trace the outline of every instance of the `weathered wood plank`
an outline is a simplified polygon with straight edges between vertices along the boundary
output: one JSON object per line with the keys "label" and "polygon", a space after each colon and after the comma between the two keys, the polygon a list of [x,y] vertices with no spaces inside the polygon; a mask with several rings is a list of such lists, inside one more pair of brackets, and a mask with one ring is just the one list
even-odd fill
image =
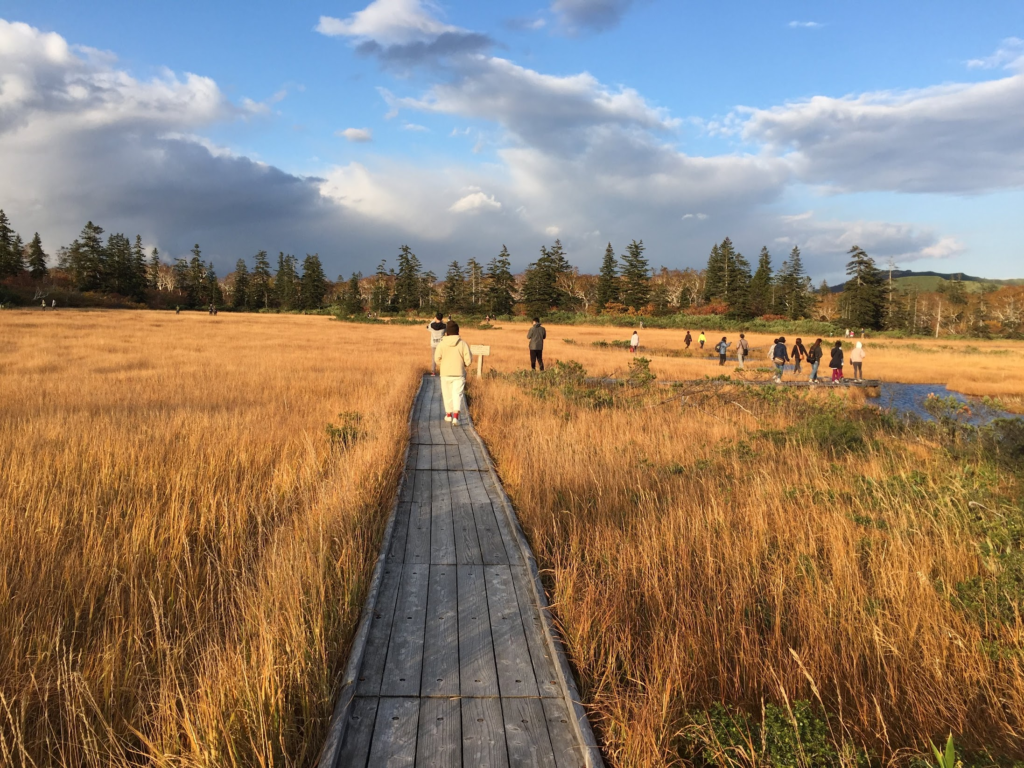
{"label": "weathered wood plank", "polygon": [[463,697],[474,696],[498,696],[499,694],[486,593],[485,579],[483,566],[457,566],[460,692]]}
{"label": "weathered wood plank", "polygon": [[453,520],[455,529],[457,562],[461,564],[483,564],[483,560],[472,505],[465,503],[453,504]]}
{"label": "weathered wood plank", "polygon": [[428,564],[430,559],[430,502],[421,504],[415,503],[411,504],[410,516],[405,555],[405,564]]}
{"label": "weathered wood plank", "polygon": [[446,446],[442,444],[442,445],[435,444],[431,446],[431,461],[432,469],[442,471],[447,469]]}
{"label": "weathered wood plank", "polygon": [[529,766],[533,768],[556,768],[551,742],[549,737],[546,717],[540,699],[510,698],[501,700],[508,753],[510,766]]}
{"label": "weathered wood plank", "polygon": [[586,764],[583,751],[575,738],[569,712],[562,698],[544,698],[542,703],[552,747],[554,757],[557,768],[585,768]]}
{"label": "weathered wood plank", "polygon": [[376,720],[368,764],[374,768],[415,768],[415,759],[419,712],[419,701],[415,699],[401,698],[381,698],[378,705]]}
{"label": "weathered wood plank", "polygon": [[453,504],[466,504],[470,503],[469,495],[465,473],[461,471],[452,471],[447,473],[448,482],[451,499]]}
{"label": "weathered wood plank", "polygon": [[491,494],[485,486],[483,476],[478,472],[465,472],[467,488],[471,502],[476,503],[489,503],[497,501],[498,497]]}
{"label": "weathered wood plank", "polygon": [[431,547],[430,562],[438,564],[453,564],[457,563],[456,552],[456,537],[453,518],[453,510],[448,483],[447,472],[434,472],[431,481],[432,494],[431,507]]}
{"label": "weathered wood plank", "polygon": [[[510,559],[509,562],[516,563],[520,561],[522,556],[517,538],[506,513],[505,508],[497,494],[492,495],[488,490],[488,495],[492,500],[492,505],[498,532]],[[485,476],[481,473],[477,473],[474,477],[479,478]],[[476,492],[474,487],[470,492]]]}
{"label": "weathered wood plank", "polygon": [[463,470],[468,472],[473,471],[478,471],[480,467],[478,463],[474,446],[475,441],[471,439],[459,443],[460,456]]}
{"label": "weathered wood plank", "polygon": [[[478,534],[482,557],[485,564],[491,565],[506,564],[510,562],[508,552],[500,534],[495,512],[490,503],[472,505]],[[516,555],[517,551],[513,549],[511,554]]]}
{"label": "weathered wood plank", "polygon": [[456,699],[423,699],[420,704],[419,729],[417,744],[416,768],[462,768],[462,730],[460,701]]}
{"label": "weathered wood plank", "polygon": [[461,702],[462,716],[462,745],[463,767],[468,768],[508,768],[509,764],[502,710],[500,700],[492,698],[463,698]]}
{"label": "weathered wood plank", "polygon": [[343,743],[337,759],[336,767],[366,768],[368,762],[378,702],[377,697],[356,697],[348,714],[348,722]]}
{"label": "weathered wood plank", "polygon": [[484,566],[486,586],[491,625],[491,632],[500,693],[502,697],[535,697],[539,695],[532,662],[524,630],[523,621],[512,580],[510,566]]}
{"label": "weathered wood plank", "polygon": [[528,567],[513,565],[510,569],[518,603],[523,621],[524,629],[540,696],[561,698],[563,694],[557,679],[558,673],[544,636],[542,620],[535,602],[531,584],[532,578]]}
{"label": "weathered wood plank", "polygon": [[426,609],[430,566],[409,564],[404,567],[387,655],[381,690],[381,696],[419,696],[424,646]]}
{"label": "weathered wood plank", "polygon": [[394,563],[385,566],[371,624],[359,677],[357,681],[357,696],[379,696],[389,641],[403,568],[401,564]]}
{"label": "weathered wood plank", "polygon": [[459,445],[449,445],[445,447],[446,449],[446,455],[447,469],[459,471],[463,470],[462,458]]}
{"label": "weathered wood plank", "polygon": [[391,540],[388,547],[387,562],[392,563],[400,563],[404,562],[406,551],[407,539],[412,507],[412,503],[400,503],[396,509],[396,517]]}
{"label": "weathered wood plank", "polygon": [[414,446],[416,450],[415,457],[410,453],[410,464],[413,464],[412,468],[416,470],[430,470],[432,463],[431,459],[432,445],[420,445]]}
{"label": "weathered wood plank", "polygon": [[442,696],[458,696],[460,692],[457,570],[455,566],[431,566],[427,601],[422,673],[420,695],[425,697]]}

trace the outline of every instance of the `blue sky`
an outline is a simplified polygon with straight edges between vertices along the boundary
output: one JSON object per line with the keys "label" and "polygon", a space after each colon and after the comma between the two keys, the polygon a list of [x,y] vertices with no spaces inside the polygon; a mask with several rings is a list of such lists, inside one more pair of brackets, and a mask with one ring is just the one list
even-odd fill
{"label": "blue sky", "polygon": [[700,3],[677,0],[558,0],[494,3],[379,0],[364,2],[84,3],[5,0],[0,15],[0,167],[0,202],[21,232],[39,230],[50,250],[72,239],[86,219],[142,237],[172,257],[198,241],[222,271],[258,250],[320,253],[331,274],[369,271],[406,241],[437,272],[451,259],[489,259],[507,243],[520,270],[555,236],[564,240],[574,264],[592,271],[609,239],[620,253],[631,238],[644,239],[654,266],[701,266],[712,243],[728,235],[750,259],[766,244],[779,262],[798,244],[815,278],[837,282],[852,243],[907,268],[1024,277],[1024,5],[992,0],[983,11],[963,3],[857,2]]}

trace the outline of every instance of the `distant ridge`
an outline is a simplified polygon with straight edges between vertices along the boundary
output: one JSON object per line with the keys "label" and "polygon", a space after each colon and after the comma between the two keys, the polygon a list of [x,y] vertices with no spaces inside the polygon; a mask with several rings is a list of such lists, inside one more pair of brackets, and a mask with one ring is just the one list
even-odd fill
{"label": "distant ridge", "polygon": [[[923,291],[934,291],[941,283],[957,280],[967,283],[976,284],[965,288],[970,292],[982,290],[986,285],[999,287],[1013,285],[1024,285],[1024,278],[1006,279],[993,279],[980,277],[958,272],[952,273],[942,273],[934,271],[901,270],[892,270],[892,277],[894,281],[899,283],[900,287],[913,288]],[[831,287],[831,291],[835,293],[842,291],[846,281]],[[883,277],[887,282],[889,275],[888,269],[881,269]]]}

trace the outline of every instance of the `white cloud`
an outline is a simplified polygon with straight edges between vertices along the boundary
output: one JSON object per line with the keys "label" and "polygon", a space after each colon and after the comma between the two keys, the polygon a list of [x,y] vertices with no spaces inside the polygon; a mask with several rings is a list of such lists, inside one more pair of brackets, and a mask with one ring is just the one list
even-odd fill
{"label": "white cloud", "polygon": [[547,226],[544,231],[547,235],[551,237],[555,237],[559,235],[561,231],[558,226]]}
{"label": "white cloud", "polygon": [[925,193],[977,193],[1024,186],[1024,147],[1020,126],[1024,124],[1024,72],[999,79],[971,84],[953,84],[906,91],[882,91],[836,98],[820,96],[767,109],[739,108],[738,113],[747,116],[742,133],[747,140],[762,144],[769,152],[786,156],[800,179],[841,191],[880,190]]}
{"label": "white cloud", "polygon": [[372,141],[373,137],[371,128],[357,128],[351,127],[343,130],[337,131],[335,135],[346,139],[351,142],[358,143],[364,143]]}
{"label": "white cloud", "polygon": [[329,36],[343,36],[375,41],[385,45],[400,45],[418,41],[434,39],[445,33],[465,31],[457,27],[442,23],[429,12],[437,9],[422,0],[374,0],[365,9],[355,12],[345,20],[324,16],[320,17],[316,31]]}
{"label": "white cloud", "polygon": [[1003,67],[1010,69],[1017,68],[1024,68],[1024,39],[1013,37],[1005,39],[995,53],[987,57],[968,60],[966,66],[973,69],[989,69]]}
{"label": "white cloud", "polygon": [[682,220],[694,220],[703,221],[709,218],[708,214],[704,213],[687,213],[682,216]]}
{"label": "white cloud", "polygon": [[406,123],[402,126],[404,130],[415,132],[427,132],[430,130],[425,126],[413,123]]}
{"label": "white cloud", "polygon": [[820,28],[825,25],[821,23],[813,21],[797,21],[796,20],[788,22],[788,27],[793,28],[808,28],[806,29]]}
{"label": "white cloud", "polygon": [[475,191],[462,197],[453,204],[448,210],[455,213],[475,212],[483,210],[501,210],[502,204],[495,199],[493,195],[488,195],[480,191]]}

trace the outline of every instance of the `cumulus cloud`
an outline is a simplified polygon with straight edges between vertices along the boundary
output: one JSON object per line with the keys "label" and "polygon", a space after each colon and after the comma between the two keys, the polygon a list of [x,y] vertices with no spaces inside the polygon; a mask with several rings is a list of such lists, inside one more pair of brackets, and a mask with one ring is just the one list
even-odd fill
{"label": "cumulus cloud", "polygon": [[502,204],[495,199],[493,195],[488,195],[481,191],[475,191],[462,197],[453,204],[449,209],[451,212],[458,213],[475,212],[483,210],[501,210]]}
{"label": "cumulus cloud", "polygon": [[373,137],[371,128],[357,128],[351,127],[336,132],[337,136],[344,138],[351,142],[358,143],[364,143],[372,141]]}
{"label": "cumulus cloud", "polygon": [[374,0],[367,7],[344,20],[322,15],[316,28],[321,34],[351,38],[360,54],[376,56],[385,66],[407,67],[448,57],[480,51],[491,46],[493,41],[486,35],[474,32],[441,22],[435,15],[438,8],[426,0]]}
{"label": "cumulus cloud", "polygon": [[881,91],[837,98],[820,96],[767,109],[740,109],[746,117],[742,135],[778,154],[786,154],[801,179],[842,191],[880,190],[923,193],[978,193],[1024,186],[1024,147],[1019,126],[1024,125],[1024,72],[999,79],[971,84],[953,84],[908,91]]}
{"label": "cumulus cloud", "polygon": [[635,0],[552,0],[551,10],[559,20],[563,28],[571,34],[606,31],[618,25]]}
{"label": "cumulus cloud", "polygon": [[1011,37],[1004,40],[1001,46],[990,56],[978,59],[971,59],[966,62],[967,67],[973,69],[989,69],[1001,67],[1019,69],[1024,68],[1024,39]]}

